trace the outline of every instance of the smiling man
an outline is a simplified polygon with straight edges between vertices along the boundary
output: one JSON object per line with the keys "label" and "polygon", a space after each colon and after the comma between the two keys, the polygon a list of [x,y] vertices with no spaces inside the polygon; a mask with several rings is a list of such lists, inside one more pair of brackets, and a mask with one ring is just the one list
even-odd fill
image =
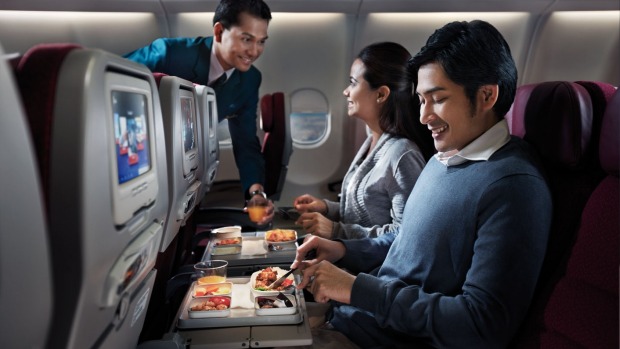
{"label": "smiling man", "polygon": [[[526,143],[517,137],[511,137],[504,116],[512,104],[516,92],[517,71],[506,41],[491,24],[481,21],[450,23],[436,31],[409,64],[413,82],[421,104],[420,120],[432,133],[437,153],[426,165],[406,203],[398,234],[386,234],[377,238],[350,240],[327,240],[312,235],[299,247],[293,267],[299,267],[304,274],[299,288],[307,287],[318,302],[334,301],[328,324],[363,348],[505,348],[517,330],[530,304],[545,253],[551,220],[551,197],[544,177]],[[316,259],[305,260],[307,253],[316,251]]]}
{"label": "smiling man", "polygon": [[[256,135],[256,124],[259,88],[262,80],[261,72],[252,65],[262,55],[268,36],[267,31],[271,16],[270,8],[261,0],[222,0],[217,6],[213,19],[213,36],[192,38],[161,38],[154,41],[149,45],[126,54],[125,58],[144,64],[152,71],[179,77],[199,84],[212,86],[216,93],[219,120],[228,119],[235,159],[246,198],[256,195],[263,195],[265,168],[259,141]],[[267,223],[273,216],[273,205],[270,201],[268,212],[261,223]]]}

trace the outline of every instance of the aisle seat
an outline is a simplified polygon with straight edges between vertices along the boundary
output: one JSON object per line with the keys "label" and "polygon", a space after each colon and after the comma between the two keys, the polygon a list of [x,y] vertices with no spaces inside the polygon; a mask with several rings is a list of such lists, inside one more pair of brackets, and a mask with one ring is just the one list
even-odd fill
{"label": "aisle seat", "polygon": [[156,272],[153,268],[160,243],[168,205],[166,162],[160,106],[153,77],[146,67],[101,50],[85,48],[74,44],[40,44],[29,49],[20,59],[16,67],[16,76],[36,148],[39,169],[43,185],[46,211],[48,217],[53,285],[53,317],[46,348],[88,348],[92,347],[135,348],[145,316]]}
{"label": "aisle seat", "polygon": [[0,44],[0,161],[2,168],[0,172],[0,238],[0,325],[0,348],[44,348],[51,324],[52,314],[53,286],[47,224],[43,196],[33,142],[10,64],[5,60],[3,50]]}
{"label": "aisle seat", "polygon": [[506,117],[512,134],[520,136],[533,146],[539,155],[551,189],[554,207],[552,225],[545,258],[532,304],[519,332],[510,346],[514,348],[540,348],[542,339],[548,329],[544,318],[552,293],[558,282],[564,275],[581,223],[581,217],[586,203],[597,186],[605,175],[598,161],[598,143],[600,128],[600,101],[596,99],[596,105],[588,90],[582,84],[564,81],[552,81],[520,86],[513,105]]}

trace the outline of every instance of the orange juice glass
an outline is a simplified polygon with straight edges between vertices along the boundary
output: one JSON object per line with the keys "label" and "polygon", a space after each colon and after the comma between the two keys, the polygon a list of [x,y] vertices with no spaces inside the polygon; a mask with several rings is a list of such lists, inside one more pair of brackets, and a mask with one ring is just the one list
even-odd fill
{"label": "orange juice glass", "polygon": [[220,283],[226,281],[227,268],[228,262],[224,260],[209,260],[201,262],[195,264],[194,267],[198,284],[201,285],[215,283]]}
{"label": "orange juice glass", "polygon": [[256,196],[247,202],[247,209],[249,216],[250,220],[255,223],[261,222],[266,213],[268,202],[268,200],[260,196]]}

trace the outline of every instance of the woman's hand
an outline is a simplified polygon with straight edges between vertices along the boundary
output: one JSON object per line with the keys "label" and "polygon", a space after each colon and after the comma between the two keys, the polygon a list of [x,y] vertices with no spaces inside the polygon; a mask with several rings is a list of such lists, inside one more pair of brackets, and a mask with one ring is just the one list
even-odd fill
{"label": "woman's hand", "polygon": [[324,238],[329,239],[333,238],[333,228],[334,222],[328,219],[321,214],[314,212],[301,214],[297,221],[295,223],[298,225],[302,226],[306,233],[319,236]]}
{"label": "woman's hand", "polygon": [[301,214],[308,212],[316,212],[324,214],[327,213],[327,206],[324,201],[313,196],[308,194],[305,194],[300,196],[295,199],[293,205],[296,210]]}

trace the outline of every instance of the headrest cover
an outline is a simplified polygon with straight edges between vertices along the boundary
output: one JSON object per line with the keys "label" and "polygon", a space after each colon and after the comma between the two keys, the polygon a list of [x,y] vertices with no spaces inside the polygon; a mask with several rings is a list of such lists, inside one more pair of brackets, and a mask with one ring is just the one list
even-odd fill
{"label": "headrest cover", "polygon": [[525,134],[524,120],[526,107],[533,89],[538,85],[536,84],[530,84],[518,87],[513,104],[505,116],[509,127],[510,133],[521,138],[523,138]]}
{"label": "headrest cover", "polygon": [[261,109],[262,129],[266,132],[271,132],[273,125],[273,100],[271,94],[265,94],[261,99]]}
{"label": "headrest cover", "polygon": [[541,157],[547,162],[555,165],[573,168],[580,167],[581,163],[589,149],[592,133],[593,113],[591,99],[584,87],[574,83],[563,81],[543,82],[533,88],[525,110],[525,134],[524,139],[533,144],[540,152]]}
{"label": "headrest cover", "polygon": [[616,90],[608,104],[603,117],[600,138],[599,155],[602,168],[606,171],[617,176],[619,175],[620,151],[620,90]]}
{"label": "headrest cover", "polygon": [[70,52],[81,47],[80,45],[69,43],[37,44],[28,50],[18,62],[15,73],[29,123],[41,174],[43,189],[47,199],[49,187],[50,155],[54,105],[59,72],[66,57]]}
{"label": "headrest cover", "polygon": [[158,87],[160,86],[161,79],[166,76],[168,76],[167,74],[158,72],[154,72],[153,75],[154,78]]}

